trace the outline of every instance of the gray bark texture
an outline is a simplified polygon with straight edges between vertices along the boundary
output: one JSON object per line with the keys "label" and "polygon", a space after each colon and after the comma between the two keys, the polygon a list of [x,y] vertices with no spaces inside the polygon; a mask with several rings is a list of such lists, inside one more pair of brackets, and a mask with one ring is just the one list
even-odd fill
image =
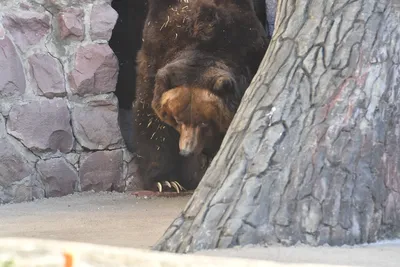
{"label": "gray bark texture", "polygon": [[174,252],[186,252],[251,244],[277,244],[292,245],[298,242],[314,245],[330,244],[335,245],[364,243],[398,236],[400,228],[400,50],[400,0],[281,0],[278,4],[274,36],[259,70],[244,97],[219,151],[194,194],[182,213],[171,225],[153,249]]}

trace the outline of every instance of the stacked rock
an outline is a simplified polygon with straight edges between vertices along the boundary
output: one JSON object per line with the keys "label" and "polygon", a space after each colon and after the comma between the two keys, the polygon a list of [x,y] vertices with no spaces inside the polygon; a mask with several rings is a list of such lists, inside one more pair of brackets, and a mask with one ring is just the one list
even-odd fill
{"label": "stacked rock", "polygon": [[110,0],[3,0],[0,9],[0,203],[28,201],[38,198],[61,196],[75,192],[92,190],[99,191],[124,191],[135,185],[135,167],[130,154],[125,148],[118,124],[118,101],[114,94],[118,75],[118,60],[108,43],[119,14],[110,6]]}

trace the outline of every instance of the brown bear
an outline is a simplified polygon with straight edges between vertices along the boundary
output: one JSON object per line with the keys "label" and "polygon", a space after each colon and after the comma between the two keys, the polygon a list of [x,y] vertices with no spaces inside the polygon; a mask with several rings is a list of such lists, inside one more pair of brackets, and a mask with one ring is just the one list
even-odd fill
{"label": "brown bear", "polygon": [[143,32],[143,43],[137,57],[137,79],[136,98],[134,108],[134,123],[135,151],[137,155],[139,174],[143,180],[145,189],[152,189],[157,182],[178,181],[172,185],[179,189],[181,185],[187,189],[195,189],[203,174],[208,160],[217,152],[227,129],[240,103],[242,97],[256,72],[268,46],[269,41],[262,25],[256,15],[252,0],[150,0],[148,4],[148,12]]}

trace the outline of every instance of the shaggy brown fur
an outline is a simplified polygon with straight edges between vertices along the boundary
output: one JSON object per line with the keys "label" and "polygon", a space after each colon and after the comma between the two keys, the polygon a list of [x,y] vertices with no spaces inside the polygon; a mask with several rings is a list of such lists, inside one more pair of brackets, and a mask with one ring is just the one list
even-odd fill
{"label": "shaggy brown fur", "polygon": [[[207,89],[181,87],[177,87],[166,92],[162,95],[159,108],[155,110],[156,114],[166,123],[176,129],[180,133],[179,147],[181,155],[186,156],[193,154],[199,155],[207,145],[213,145],[218,149],[214,141],[216,138],[221,137],[225,134],[233,117],[234,113],[229,110],[220,97],[219,97]],[[214,147],[207,147],[210,152]]]}
{"label": "shaggy brown fur", "polygon": [[[155,181],[168,180],[176,180],[189,189],[195,188],[203,174],[200,151],[203,146],[203,153],[210,149],[211,156],[215,154],[219,147],[226,129],[237,109],[244,93],[256,72],[268,46],[268,41],[265,32],[255,13],[252,0],[150,0],[148,13],[143,33],[143,43],[137,58],[138,70],[135,109],[135,127],[136,151],[138,155],[139,172],[148,190]],[[181,156],[179,146],[179,132],[184,132],[185,138],[181,138],[181,146],[190,147],[196,154]],[[184,144],[183,140],[196,140],[197,144]],[[186,97],[195,95],[199,99],[189,102]],[[196,113],[190,113],[185,107],[190,106]],[[177,127],[181,118],[185,128]],[[206,124],[201,131],[196,126]],[[196,139],[186,133],[196,134]],[[203,132],[215,134],[215,136],[209,136]],[[195,170],[193,165],[198,165]],[[191,178],[186,174],[191,173]],[[192,169],[188,170],[190,164]]]}

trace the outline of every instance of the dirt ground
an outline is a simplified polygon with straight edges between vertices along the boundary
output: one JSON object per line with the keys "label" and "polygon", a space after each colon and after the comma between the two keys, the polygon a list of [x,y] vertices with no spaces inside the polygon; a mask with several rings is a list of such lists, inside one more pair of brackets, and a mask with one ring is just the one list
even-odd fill
{"label": "dirt ground", "polygon": [[[83,193],[60,198],[44,199],[28,203],[0,205],[0,237],[26,237],[64,240],[147,249],[157,241],[172,221],[184,207],[190,197],[139,199],[129,194],[107,193]],[[325,247],[313,248],[302,246],[288,248],[280,247],[271,247],[267,248],[253,247],[238,249],[207,251],[199,253],[207,255],[263,259],[286,263],[312,263],[339,264],[357,267],[398,267],[400,260],[400,240],[365,246],[351,247]]]}

